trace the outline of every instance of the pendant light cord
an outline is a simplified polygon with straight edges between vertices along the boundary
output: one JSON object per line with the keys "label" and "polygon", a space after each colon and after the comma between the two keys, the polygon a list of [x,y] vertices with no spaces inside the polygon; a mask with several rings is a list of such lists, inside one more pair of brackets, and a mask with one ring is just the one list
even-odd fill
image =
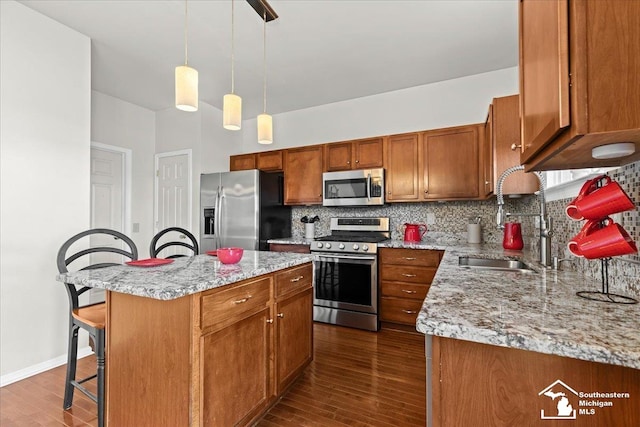
{"label": "pendant light cord", "polygon": [[234,68],[235,56],[234,51],[235,53],[234,32],[234,0],[231,0],[231,93],[234,94]]}
{"label": "pendant light cord", "polygon": [[187,0],[185,0],[185,18],[184,33],[185,53],[185,65],[188,65],[188,9]]}
{"label": "pendant light cord", "polygon": [[266,16],[266,8],[263,13],[264,24],[263,27],[263,111],[266,115],[266,109],[267,89],[266,84],[267,80],[266,67],[266,25],[267,21]]}

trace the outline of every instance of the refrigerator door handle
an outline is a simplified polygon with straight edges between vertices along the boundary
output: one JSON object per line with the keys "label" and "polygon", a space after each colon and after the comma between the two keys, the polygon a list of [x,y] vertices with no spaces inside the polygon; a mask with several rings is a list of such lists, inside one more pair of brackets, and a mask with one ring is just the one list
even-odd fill
{"label": "refrigerator door handle", "polygon": [[220,243],[222,244],[222,239],[223,237],[221,233],[222,232],[223,212],[222,214],[223,201],[224,197],[225,199],[224,192],[224,186],[220,186],[218,194],[219,199],[218,220],[218,235]]}
{"label": "refrigerator door handle", "polygon": [[220,204],[220,187],[217,188],[216,199],[214,209],[215,210],[214,223],[213,232],[215,236],[216,241],[218,237],[218,231],[220,220],[220,216],[219,218],[220,212],[219,206]]}

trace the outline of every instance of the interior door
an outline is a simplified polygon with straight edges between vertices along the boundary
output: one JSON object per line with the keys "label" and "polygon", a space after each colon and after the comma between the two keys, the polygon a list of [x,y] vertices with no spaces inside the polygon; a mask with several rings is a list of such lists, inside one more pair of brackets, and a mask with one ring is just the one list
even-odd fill
{"label": "interior door", "polygon": [[[191,231],[191,160],[190,151],[186,152],[163,153],[156,156],[156,210],[155,233],[169,227],[180,227]],[[187,248],[172,247],[163,252],[164,256],[182,253],[191,254]],[[157,243],[160,245],[167,241],[162,239]],[[166,236],[167,240],[176,236]]]}
{"label": "interior door", "polygon": [[[90,159],[91,215],[91,228],[106,228],[124,232],[125,193],[124,188],[124,168],[125,160],[124,153],[96,147],[92,147]],[[90,264],[109,262],[119,263],[124,262],[121,255],[108,253],[90,254]],[[104,246],[121,248],[123,244],[111,237],[97,236],[90,236],[90,246]],[[104,291],[100,289],[91,289],[89,298],[91,302],[97,302],[104,299]]]}

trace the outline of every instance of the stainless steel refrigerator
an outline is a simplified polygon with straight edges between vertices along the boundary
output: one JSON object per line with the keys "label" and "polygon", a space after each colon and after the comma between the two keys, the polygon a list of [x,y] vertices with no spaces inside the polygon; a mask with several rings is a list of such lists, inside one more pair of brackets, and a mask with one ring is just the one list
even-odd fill
{"label": "stainless steel refrigerator", "polygon": [[249,250],[268,250],[267,239],[291,237],[291,208],[284,205],[283,173],[271,173],[255,170],[239,171],[201,174],[200,221],[200,247],[202,253],[222,247],[239,247]]}

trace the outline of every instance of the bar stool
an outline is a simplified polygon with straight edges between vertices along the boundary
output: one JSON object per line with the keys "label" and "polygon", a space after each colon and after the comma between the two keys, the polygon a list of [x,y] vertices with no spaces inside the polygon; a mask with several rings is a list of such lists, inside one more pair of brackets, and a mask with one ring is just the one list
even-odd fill
{"label": "bar stool", "polygon": [[[65,410],[70,409],[73,402],[74,389],[76,388],[95,402],[98,408],[98,427],[104,427],[105,357],[105,335],[106,307],[104,302],[84,305],[80,305],[78,297],[92,288],[84,286],[79,289],[74,284],[64,283],[68,294],[70,311],[69,322],[68,359],[65,385],[64,402],[63,406]],[[137,248],[132,240],[123,234],[114,230],[98,228],[85,231],[73,236],[62,245],[58,252],[57,259],[57,265],[60,273],[67,273],[69,265],[80,258],[83,267],[73,271],[95,269],[122,264],[104,259],[95,262],[96,255],[118,254],[133,260],[138,260]],[[97,362],[97,369],[96,374],[80,380],[76,380],[77,353],[79,328],[86,330],[93,341]],[[96,240],[101,239],[103,244],[86,249],[82,249],[72,254],[67,254],[72,245],[85,237]],[[84,387],[83,383],[97,377],[97,393],[94,394]],[[105,242],[111,243],[115,240],[122,242],[122,248],[106,246]]]}
{"label": "bar stool", "polygon": [[[152,239],[149,250],[151,258],[157,258],[159,253],[165,249],[174,246],[185,247],[193,251],[193,255],[199,255],[199,247],[196,238],[188,230],[178,227],[169,227],[157,233]],[[190,243],[184,241],[174,240],[163,244],[157,247],[160,238],[171,232],[175,232],[180,234],[179,239],[189,238]],[[189,256],[184,254],[174,254],[166,257],[167,258],[175,258]]]}

